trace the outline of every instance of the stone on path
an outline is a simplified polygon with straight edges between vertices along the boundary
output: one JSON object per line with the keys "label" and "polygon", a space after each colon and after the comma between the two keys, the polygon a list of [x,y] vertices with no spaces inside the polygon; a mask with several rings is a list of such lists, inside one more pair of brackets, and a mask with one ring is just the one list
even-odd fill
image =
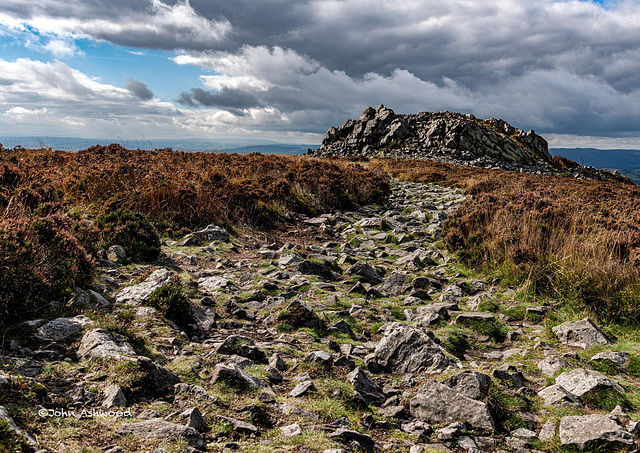
{"label": "stone on path", "polygon": [[569,346],[579,347],[583,349],[587,349],[599,345],[606,345],[611,343],[610,339],[588,318],[578,321],[566,322],[560,325],[553,327],[552,330],[560,342]]}
{"label": "stone on path", "polygon": [[585,416],[565,416],[560,420],[559,433],[562,446],[574,446],[582,450],[588,449],[603,448],[607,451],[613,451],[632,450],[635,444],[633,436],[622,428],[615,417],[608,415],[587,415]]}

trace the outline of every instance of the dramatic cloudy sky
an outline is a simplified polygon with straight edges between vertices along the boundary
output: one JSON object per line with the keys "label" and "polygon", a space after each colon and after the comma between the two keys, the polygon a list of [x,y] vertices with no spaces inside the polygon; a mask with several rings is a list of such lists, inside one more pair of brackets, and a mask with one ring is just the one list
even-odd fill
{"label": "dramatic cloudy sky", "polygon": [[73,136],[95,138],[261,137],[293,142],[319,142],[326,129],[360,113],[368,105],[384,104],[400,113],[447,109],[488,117],[500,117],[521,128],[537,130],[556,146],[640,147],[640,0],[601,1],[553,0],[75,0],[0,0],[0,135]]}

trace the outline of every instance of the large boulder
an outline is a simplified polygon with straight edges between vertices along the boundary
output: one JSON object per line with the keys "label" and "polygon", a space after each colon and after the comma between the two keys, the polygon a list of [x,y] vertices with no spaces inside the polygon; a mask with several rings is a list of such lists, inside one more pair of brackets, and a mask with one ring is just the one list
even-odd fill
{"label": "large boulder", "polygon": [[410,402],[410,411],[412,416],[428,423],[442,425],[462,421],[474,429],[482,432],[495,433],[496,426],[488,407],[485,403],[463,396],[446,385],[435,381],[430,381],[420,388],[419,392]]}
{"label": "large boulder", "polygon": [[168,422],[162,419],[157,418],[140,422],[122,424],[117,428],[116,433],[120,435],[132,434],[136,436],[148,439],[159,439],[171,441],[180,440],[197,449],[205,449],[206,443],[198,431],[190,427]]}
{"label": "large boulder", "polygon": [[126,287],[119,292],[115,299],[116,303],[135,305],[139,305],[143,304],[149,300],[149,297],[155,290],[171,283],[172,279],[171,273],[166,269],[162,268],[155,271],[146,279],[141,283],[131,286]]}
{"label": "large boulder", "polygon": [[381,329],[384,333],[374,352],[374,358],[380,368],[390,373],[408,373],[412,372],[439,373],[459,367],[458,362],[447,354],[434,340],[433,333],[427,329],[409,326],[402,323],[396,322],[385,325]]}
{"label": "large boulder", "polygon": [[552,330],[560,342],[569,346],[578,347],[585,349],[600,345],[607,345],[612,341],[588,318],[578,321],[566,322],[560,325],[553,327]]}
{"label": "large boulder", "polygon": [[622,428],[615,417],[608,415],[588,415],[584,416],[567,416],[560,419],[559,433],[562,446],[573,446],[582,450],[615,451],[632,450],[635,444],[633,435]]}
{"label": "large boulder", "polygon": [[122,335],[112,333],[103,329],[95,329],[88,332],[82,337],[77,353],[78,357],[82,359],[89,358],[98,358],[113,357],[118,358],[124,356],[136,356],[135,351]]}

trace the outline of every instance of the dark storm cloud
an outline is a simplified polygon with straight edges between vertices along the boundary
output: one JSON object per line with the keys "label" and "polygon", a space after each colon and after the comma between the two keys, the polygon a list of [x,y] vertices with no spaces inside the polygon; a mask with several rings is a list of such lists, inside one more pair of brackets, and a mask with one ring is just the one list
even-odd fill
{"label": "dark storm cloud", "polygon": [[218,107],[225,109],[233,109],[233,110],[250,108],[260,106],[258,99],[253,95],[244,91],[227,88],[226,87],[216,92],[214,91],[208,91],[198,88],[191,89],[191,92],[182,92],[178,100],[179,103],[189,106]]}
{"label": "dark storm cloud", "polygon": [[133,94],[137,97],[144,101],[149,100],[154,98],[154,93],[150,90],[146,84],[137,80],[133,79],[128,79],[125,83],[125,87]]}
{"label": "dark storm cloud", "polygon": [[531,127],[544,132],[601,135],[640,134],[640,78],[640,0],[619,1],[604,7],[589,1],[539,0],[496,0],[483,2],[422,0],[410,1],[364,0],[190,0],[140,0],[132,1],[62,0],[3,1],[3,14],[48,33],[69,33],[128,46],[180,50],[175,62],[210,69],[220,76],[202,75],[207,89],[184,87],[179,102],[184,105],[224,109],[236,114],[243,109],[262,108],[282,120],[256,127],[287,127],[291,130],[318,131],[347,117],[357,115],[365,106],[383,103],[401,112],[435,109],[461,110],[485,117],[502,117],[524,129]]}

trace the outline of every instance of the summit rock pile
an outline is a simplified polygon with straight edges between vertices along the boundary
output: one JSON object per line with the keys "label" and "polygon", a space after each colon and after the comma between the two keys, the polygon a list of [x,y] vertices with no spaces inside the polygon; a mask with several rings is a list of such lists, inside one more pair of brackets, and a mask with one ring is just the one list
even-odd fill
{"label": "summit rock pile", "polygon": [[358,119],[348,119],[339,127],[333,127],[328,130],[319,149],[309,151],[309,155],[319,157],[424,159],[458,165],[479,167],[548,175],[563,175],[583,179],[605,180],[631,183],[617,172],[581,165],[568,159],[551,157],[547,141],[532,130],[526,131],[514,127],[501,119],[481,119],[469,114],[464,114],[448,111],[421,112],[416,114],[397,114],[382,104],[375,109],[368,106]]}
{"label": "summit rock pile", "polygon": [[462,114],[448,111],[422,112],[415,114],[397,114],[392,110],[381,105],[374,109],[368,106],[357,120],[348,119],[339,127],[329,129],[319,149],[312,155],[346,157],[363,156],[367,157],[422,158],[448,162],[454,164],[501,168],[514,171],[524,167],[527,171],[549,173],[553,172],[554,164],[546,141],[532,130],[527,132],[517,129],[500,119],[481,120],[470,114]]}

